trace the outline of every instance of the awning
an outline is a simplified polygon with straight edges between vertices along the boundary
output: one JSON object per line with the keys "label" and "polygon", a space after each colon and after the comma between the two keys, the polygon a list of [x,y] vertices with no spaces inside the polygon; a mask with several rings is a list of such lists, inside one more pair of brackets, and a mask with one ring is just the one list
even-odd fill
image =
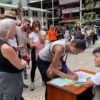
{"label": "awning", "polygon": [[61,6],[68,6],[73,5],[81,2],[79,1],[75,1],[73,2],[66,3],[64,4],[59,5]]}
{"label": "awning", "polygon": [[80,19],[70,19],[68,20],[63,20],[58,22],[61,23],[72,23],[77,21],[78,20]]}
{"label": "awning", "polygon": [[29,3],[39,2],[40,1],[45,1],[43,0],[30,0]]}
{"label": "awning", "polygon": [[[32,7],[23,6],[22,8],[27,9],[34,11],[43,12],[48,12],[49,14],[49,11],[47,10],[38,8]],[[18,8],[18,5],[14,5],[10,4],[0,3],[0,7],[4,7],[15,8],[15,9]]]}

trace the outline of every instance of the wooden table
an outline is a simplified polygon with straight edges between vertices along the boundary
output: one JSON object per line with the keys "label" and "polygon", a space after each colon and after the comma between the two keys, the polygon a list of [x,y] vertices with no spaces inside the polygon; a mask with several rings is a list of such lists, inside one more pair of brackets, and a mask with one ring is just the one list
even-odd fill
{"label": "wooden table", "polygon": [[[60,87],[61,86],[56,86],[50,83],[50,82],[51,81],[47,82],[47,100],[93,100],[91,98],[93,97],[92,92],[92,86],[91,88],[87,88],[83,86],[79,87],[77,87],[73,85],[66,86]],[[81,71],[91,74],[95,74],[95,72],[90,71],[82,69],[78,69],[77,71]]]}

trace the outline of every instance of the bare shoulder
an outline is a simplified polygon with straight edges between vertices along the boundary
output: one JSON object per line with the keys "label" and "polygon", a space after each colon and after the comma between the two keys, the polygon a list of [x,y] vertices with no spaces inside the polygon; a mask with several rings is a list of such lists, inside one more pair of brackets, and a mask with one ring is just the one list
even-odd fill
{"label": "bare shoulder", "polygon": [[7,51],[8,49],[8,51],[14,49],[12,47],[7,44],[3,44],[1,47],[2,52],[3,51]]}
{"label": "bare shoulder", "polygon": [[3,44],[1,47],[1,51],[3,55],[9,54],[10,53],[11,55],[14,50],[12,47],[7,44]]}
{"label": "bare shoulder", "polygon": [[63,49],[64,48],[60,45],[58,44],[54,46],[54,49],[58,51],[62,51]]}

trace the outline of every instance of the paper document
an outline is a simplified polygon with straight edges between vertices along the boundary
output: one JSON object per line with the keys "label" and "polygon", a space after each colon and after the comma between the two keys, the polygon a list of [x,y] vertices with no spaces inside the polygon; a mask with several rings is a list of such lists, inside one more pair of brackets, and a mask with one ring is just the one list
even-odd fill
{"label": "paper document", "polygon": [[49,82],[52,83],[54,85],[61,86],[68,85],[72,84],[73,81],[68,79],[58,78],[54,79]]}
{"label": "paper document", "polygon": [[79,77],[77,81],[70,80],[66,78],[60,78],[62,77],[56,78],[50,81],[50,83],[54,85],[61,86],[61,87],[65,85],[68,86],[68,85],[72,85],[73,83],[73,86],[76,82],[83,83],[81,82],[86,82],[87,79],[93,77],[94,75],[86,73],[87,72],[77,71],[79,72],[75,72],[78,76]]}
{"label": "paper document", "polygon": [[78,76],[79,77],[77,81],[75,82],[86,82],[86,80],[93,77],[94,75],[86,73],[87,72],[77,71],[79,72],[75,72]]}

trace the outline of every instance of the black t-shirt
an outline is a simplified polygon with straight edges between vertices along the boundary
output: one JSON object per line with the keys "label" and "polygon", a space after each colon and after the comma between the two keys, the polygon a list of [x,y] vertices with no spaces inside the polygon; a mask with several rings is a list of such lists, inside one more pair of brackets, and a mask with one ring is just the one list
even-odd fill
{"label": "black t-shirt", "polygon": [[1,50],[1,46],[6,43],[7,45],[7,43],[2,40],[0,40],[0,72],[5,72],[14,73],[18,73],[23,71],[18,69],[13,65],[2,55]]}

